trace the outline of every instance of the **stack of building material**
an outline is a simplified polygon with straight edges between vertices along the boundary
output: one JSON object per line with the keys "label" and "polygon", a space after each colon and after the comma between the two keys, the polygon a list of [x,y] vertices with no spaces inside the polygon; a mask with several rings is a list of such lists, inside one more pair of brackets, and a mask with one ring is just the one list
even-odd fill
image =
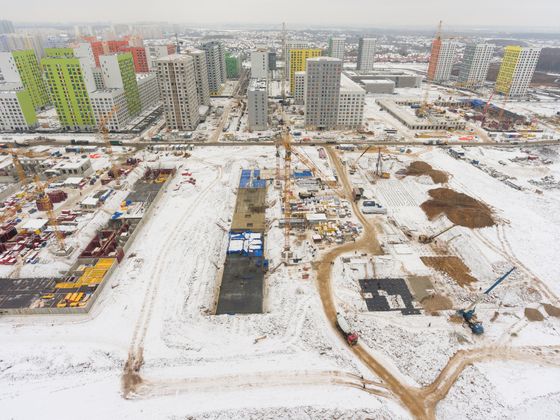
{"label": "stack of building material", "polygon": [[249,231],[246,232],[236,233],[231,232],[228,248],[228,254],[240,254],[246,256],[252,256],[259,257],[263,256],[263,234]]}

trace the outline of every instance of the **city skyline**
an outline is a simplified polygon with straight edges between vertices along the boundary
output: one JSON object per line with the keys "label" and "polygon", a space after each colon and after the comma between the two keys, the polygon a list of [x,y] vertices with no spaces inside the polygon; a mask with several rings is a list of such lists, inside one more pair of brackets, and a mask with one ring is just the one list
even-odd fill
{"label": "city skyline", "polygon": [[[320,25],[379,27],[430,27],[442,19],[448,27],[508,27],[560,29],[557,18],[560,13],[560,3],[549,0],[534,0],[529,9],[522,0],[485,2],[481,0],[472,0],[467,8],[460,9],[460,3],[453,1],[426,0],[422,2],[407,0],[397,0],[389,3],[379,4],[362,0],[352,0],[327,5],[317,0],[311,0],[304,3],[287,0],[278,8],[274,3],[252,0],[242,0],[234,3],[221,0],[206,3],[182,2],[175,0],[165,0],[158,2],[135,2],[132,8],[129,2],[112,2],[101,0],[85,14],[83,8],[68,0],[52,0],[50,9],[42,9],[40,0],[29,0],[24,2],[11,1],[3,7],[3,18],[25,23],[42,22],[66,22],[81,23],[102,22],[127,23],[139,21],[161,21],[173,23],[224,24],[235,22],[239,24],[260,24],[286,22],[296,25],[306,24],[313,27],[313,22],[308,19],[310,13]],[[29,10],[41,7],[42,13],[30,15]],[[270,14],[275,7],[279,9]]]}

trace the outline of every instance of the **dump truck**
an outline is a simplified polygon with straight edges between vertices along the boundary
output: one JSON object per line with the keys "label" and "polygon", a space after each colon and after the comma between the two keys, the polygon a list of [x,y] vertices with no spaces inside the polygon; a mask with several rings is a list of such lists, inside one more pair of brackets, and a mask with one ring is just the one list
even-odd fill
{"label": "dump truck", "polygon": [[337,316],[336,321],[338,328],[344,336],[348,344],[352,346],[356,345],[358,341],[358,337],[357,333],[352,330],[349,325],[346,319],[341,314],[337,312]]}

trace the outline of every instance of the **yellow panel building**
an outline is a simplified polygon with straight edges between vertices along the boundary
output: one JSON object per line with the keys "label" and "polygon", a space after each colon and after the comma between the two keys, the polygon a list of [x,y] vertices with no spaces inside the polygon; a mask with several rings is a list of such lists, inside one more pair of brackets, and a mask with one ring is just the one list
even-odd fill
{"label": "yellow panel building", "polygon": [[290,69],[289,77],[290,87],[290,92],[293,93],[295,89],[295,72],[306,71],[306,60],[309,58],[317,57],[321,56],[321,49],[290,49],[289,52],[290,57],[289,61]]}
{"label": "yellow panel building", "polygon": [[504,55],[496,81],[496,91],[503,94],[512,97],[519,97],[525,95],[534,74],[540,53],[540,48],[533,48],[517,46],[508,46],[504,48]]}

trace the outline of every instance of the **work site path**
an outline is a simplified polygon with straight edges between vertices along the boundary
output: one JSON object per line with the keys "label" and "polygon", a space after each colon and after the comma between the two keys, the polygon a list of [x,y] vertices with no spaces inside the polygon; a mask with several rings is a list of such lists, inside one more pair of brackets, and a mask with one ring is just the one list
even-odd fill
{"label": "work site path", "polygon": [[216,175],[209,185],[200,192],[196,198],[185,210],[181,217],[177,222],[172,234],[167,240],[164,247],[160,251],[153,270],[153,274],[150,276],[151,280],[147,287],[144,299],[132,337],[128,358],[124,368],[122,381],[123,393],[125,397],[134,392],[136,388],[142,381],[139,372],[144,362],[143,355],[144,340],[146,336],[154,308],[159,287],[163,277],[162,272],[168,265],[168,258],[169,252],[173,247],[177,246],[177,241],[180,241],[183,233],[183,228],[190,223],[190,217],[192,213],[203,200],[206,195],[221,179],[223,170],[221,166],[205,162],[217,169]]}
{"label": "work site path", "polygon": [[[435,415],[437,404],[444,399],[465,368],[476,362],[482,362],[490,360],[511,360],[545,364],[560,368],[560,355],[558,351],[559,346],[519,347],[515,348],[502,346],[489,346],[457,351],[449,360],[438,376],[430,385],[420,388],[404,384],[367,350],[364,346],[358,344],[349,348],[361,362],[365,364],[375,375],[379,377],[401,404],[409,410],[413,417],[420,419],[435,419]],[[352,201],[354,212],[363,224],[363,233],[357,241],[343,244],[332,249],[323,256],[317,267],[317,283],[324,311],[330,323],[331,328],[336,331],[336,306],[332,289],[331,275],[334,262],[341,255],[356,251],[365,251],[374,255],[382,255],[382,249],[376,237],[375,226],[364,217],[356,203]],[[350,199],[352,187],[342,164],[336,152],[328,146],[327,151],[337,172],[346,197]]]}

